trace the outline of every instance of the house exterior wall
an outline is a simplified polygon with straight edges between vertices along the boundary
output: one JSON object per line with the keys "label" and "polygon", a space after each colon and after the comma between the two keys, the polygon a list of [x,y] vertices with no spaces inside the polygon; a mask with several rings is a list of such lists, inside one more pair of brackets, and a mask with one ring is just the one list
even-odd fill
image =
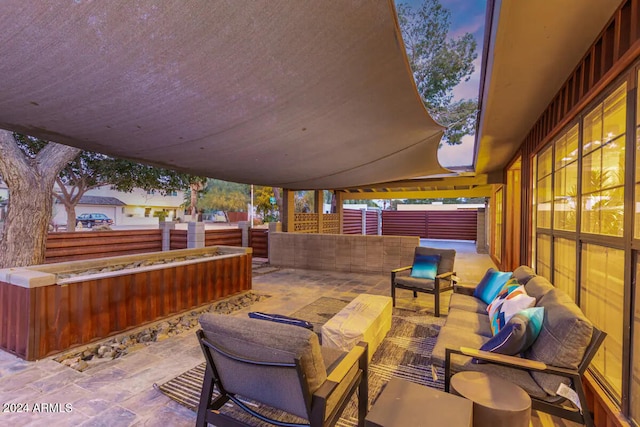
{"label": "house exterior wall", "polygon": [[[637,299],[640,273],[640,123],[640,99],[638,95],[638,83],[640,79],[640,0],[628,0],[623,2],[530,131],[514,158],[522,156],[522,199],[525,205],[521,212],[525,250],[521,255],[521,263],[535,266],[536,271],[570,294],[593,323],[609,335],[591,365],[594,380],[589,383],[595,392],[594,405],[597,425],[620,425],[626,418],[640,425],[640,298]],[[504,240],[493,235],[491,253],[500,262]],[[492,209],[502,209],[494,203]]]}

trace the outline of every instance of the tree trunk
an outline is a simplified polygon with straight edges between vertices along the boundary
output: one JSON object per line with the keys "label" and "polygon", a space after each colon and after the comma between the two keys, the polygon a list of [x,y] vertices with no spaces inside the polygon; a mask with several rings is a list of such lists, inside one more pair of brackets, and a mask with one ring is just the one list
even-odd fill
{"label": "tree trunk", "polygon": [[67,217],[67,232],[71,232],[75,231],[76,224],[76,220],[75,205],[71,204],[67,204],[65,203],[64,205]]}
{"label": "tree trunk", "polygon": [[9,189],[9,201],[3,236],[0,242],[0,268],[25,266],[44,263],[47,233],[52,214],[53,194],[53,185],[56,177],[63,167],[79,153],[79,149],[49,142],[33,160],[24,155],[16,143],[11,132],[0,129],[0,173]]}

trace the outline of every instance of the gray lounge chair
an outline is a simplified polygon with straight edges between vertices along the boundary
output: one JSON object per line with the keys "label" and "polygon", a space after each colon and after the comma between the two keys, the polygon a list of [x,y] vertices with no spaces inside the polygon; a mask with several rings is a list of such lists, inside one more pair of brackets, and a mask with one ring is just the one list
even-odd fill
{"label": "gray lounge chair", "polygon": [[[209,422],[219,427],[234,427],[248,425],[220,410],[226,402],[231,401],[238,407],[263,421],[280,426],[331,426],[335,424],[354,392],[358,391],[358,425],[363,427],[368,405],[367,360],[367,343],[361,343],[349,352],[320,347],[317,334],[304,328],[254,319],[211,314],[206,314],[200,317],[201,329],[197,333],[207,364],[197,417],[197,426],[204,426]],[[239,397],[249,399],[303,418],[307,423],[291,423],[275,420],[246,405]],[[220,395],[212,400],[215,385]]]}

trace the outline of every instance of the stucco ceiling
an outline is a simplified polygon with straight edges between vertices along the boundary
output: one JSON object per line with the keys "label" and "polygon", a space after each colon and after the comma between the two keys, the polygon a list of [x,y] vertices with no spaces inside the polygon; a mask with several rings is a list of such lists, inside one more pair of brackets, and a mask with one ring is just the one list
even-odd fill
{"label": "stucco ceiling", "polygon": [[513,156],[527,134],[621,3],[621,0],[544,0],[540,1],[498,0],[494,11],[489,47],[487,54],[486,73],[479,127],[476,164],[476,173],[483,174],[501,170]]}
{"label": "stucco ceiling", "polygon": [[89,150],[231,181],[302,189],[343,188],[406,179],[445,172],[437,162],[437,149],[443,129],[430,118],[418,97],[404,51],[392,1],[186,1],[43,1],[5,0],[0,8],[0,127]]}

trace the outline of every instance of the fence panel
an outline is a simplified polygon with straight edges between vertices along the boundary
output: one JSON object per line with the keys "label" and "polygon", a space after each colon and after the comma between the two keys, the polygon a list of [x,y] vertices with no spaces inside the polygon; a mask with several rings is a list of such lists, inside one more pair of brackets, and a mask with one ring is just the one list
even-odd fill
{"label": "fence panel", "polygon": [[49,263],[105,257],[157,251],[162,251],[162,235],[160,229],[149,229],[147,230],[124,230],[69,232],[53,232],[48,234],[46,244],[45,263]]}
{"label": "fence panel", "polygon": [[187,230],[181,230],[172,229],[170,232],[170,250],[183,249],[187,249]]}
{"label": "fence panel", "polygon": [[250,245],[253,249],[253,257],[268,258],[268,229],[250,229]]}
{"label": "fence panel", "polygon": [[382,211],[382,223],[383,235],[412,236],[418,236],[425,239],[427,235],[427,228],[426,211]]}
{"label": "fence panel", "polygon": [[218,245],[231,246],[242,246],[242,230],[238,228],[239,229],[225,229],[205,230],[205,246],[214,246]]}
{"label": "fence panel", "polygon": [[362,211],[358,209],[343,209],[343,234],[362,234]]}
{"label": "fence panel", "polygon": [[467,240],[477,240],[477,210],[460,210],[456,211],[431,211],[427,212],[427,238],[438,239]]}
{"label": "fence panel", "polygon": [[365,212],[366,214],[366,235],[378,235],[378,211],[374,210],[369,210]]}

